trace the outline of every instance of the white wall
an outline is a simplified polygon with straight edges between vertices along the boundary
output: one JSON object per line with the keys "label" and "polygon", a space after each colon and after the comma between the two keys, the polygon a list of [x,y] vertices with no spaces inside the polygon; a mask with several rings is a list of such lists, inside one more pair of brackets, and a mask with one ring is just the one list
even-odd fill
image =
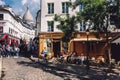
{"label": "white wall", "polygon": [[[54,17],[54,15],[55,14],[58,14],[64,17],[66,15],[62,13],[62,2],[66,2],[70,0],[42,0],[42,4],[41,2],[42,5],[41,10],[41,31],[39,32],[47,32],[47,21],[52,21]],[[47,3],[54,3],[54,10],[54,14],[51,14],[47,14],[49,13],[46,11],[48,11],[47,7]],[[69,9],[69,13],[71,16],[76,14],[74,13],[77,11],[79,11],[79,7],[78,7],[74,10],[73,11],[70,7]],[[54,32],[62,32],[55,27],[59,24],[58,22],[54,22]],[[73,2],[76,0],[71,0]],[[79,27],[78,26],[78,28],[79,28]]]}
{"label": "white wall", "polygon": [[[24,40],[24,38],[28,40],[26,41],[29,41],[31,37],[33,39],[35,36],[35,31],[29,28],[26,28],[26,27],[22,25],[20,21],[16,21],[16,19],[8,12],[4,11],[0,11],[0,14],[4,14],[4,20],[0,21],[1,22],[3,22],[4,23],[3,28],[3,33],[7,33],[12,35],[18,38],[23,38]],[[9,33],[9,29],[15,30],[14,31],[12,34],[10,33]]]}

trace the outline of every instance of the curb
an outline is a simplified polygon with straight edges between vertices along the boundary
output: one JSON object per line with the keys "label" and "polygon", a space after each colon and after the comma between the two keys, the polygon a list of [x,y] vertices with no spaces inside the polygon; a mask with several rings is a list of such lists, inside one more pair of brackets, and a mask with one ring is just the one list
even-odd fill
{"label": "curb", "polygon": [[0,57],[0,79],[2,75],[2,57]]}

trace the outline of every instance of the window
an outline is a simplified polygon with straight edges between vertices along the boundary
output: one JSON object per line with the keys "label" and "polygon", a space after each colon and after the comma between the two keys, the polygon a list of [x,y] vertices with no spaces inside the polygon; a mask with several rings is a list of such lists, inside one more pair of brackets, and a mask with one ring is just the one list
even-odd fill
{"label": "window", "polygon": [[83,6],[84,8],[83,4],[80,4],[79,8],[81,12],[82,10],[83,12]]}
{"label": "window", "polygon": [[3,14],[0,14],[0,20],[3,20]]}
{"label": "window", "polygon": [[53,21],[49,21],[47,22],[48,26],[48,32],[53,32],[54,30],[54,22]]}
{"label": "window", "polygon": [[85,31],[85,22],[83,20],[80,24],[80,31]]}
{"label": "window", "polygon": [[54,3],[48,3],[48,14],[53,14],[54,12]]}
{"label": "window", "polygon": [[69,13],[68,2],[62,2],[62,13]]}

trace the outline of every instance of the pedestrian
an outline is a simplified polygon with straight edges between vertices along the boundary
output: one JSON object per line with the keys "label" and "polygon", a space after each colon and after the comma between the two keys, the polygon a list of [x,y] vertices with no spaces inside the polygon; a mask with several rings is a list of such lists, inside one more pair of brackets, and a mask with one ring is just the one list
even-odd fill
{"label": "pedestrian", "polygon": [[11,55],[11,46],[9,45],[6,46],[7,52],[7,57],[10,57]]}
{"label": "pedestrian", "polygon": [[83,54],[81,54],[81,65],[85,64],[84,63],[85,58]]}
{"label": "pedestrian", "polygon": [[15,53],[14,46],[10,46],[10,50],[11,56],[13,56],[14,58]]}
{"label": "pedestrian", "polygon": [[46,63],[47,59],[48,52],[45,46],[42,52],[41,51],[41,56],[44,61],[45,61]]}
{"label": "pedestrian", "polygon": [[5,57],[6,57],[6,45],[4,43],[2,46],[2,56]]}
{"label": "pedestrian", "polygon": [[20,50],[18,46],[15,46],[15,53],[18,58],[19,54]]}
{"label": "pedestrian", "polygon": [[31,59],[33,57],[35,50],[35,49],[34,45],[31,45],[30,50]]}

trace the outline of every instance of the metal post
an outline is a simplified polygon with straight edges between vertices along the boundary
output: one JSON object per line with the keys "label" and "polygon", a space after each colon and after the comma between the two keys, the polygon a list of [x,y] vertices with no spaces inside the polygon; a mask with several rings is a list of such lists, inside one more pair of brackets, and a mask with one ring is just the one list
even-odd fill
{"label": "metal post", "polygon": [[89,40],[88,42],[89,38],[89,31],[86,31],[87,39],[87,54],[86,63],[86,67],[87,71],[88,71],[90,67],[89,66],[89,54],[88,47],[89,43],[88,45]]}

